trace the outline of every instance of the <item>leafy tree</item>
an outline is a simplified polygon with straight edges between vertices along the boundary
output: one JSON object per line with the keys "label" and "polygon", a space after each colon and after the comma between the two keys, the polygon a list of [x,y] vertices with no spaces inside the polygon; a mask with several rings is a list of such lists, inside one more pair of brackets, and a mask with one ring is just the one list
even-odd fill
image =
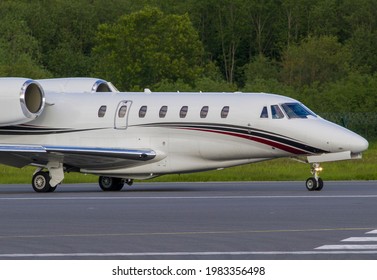
{"label": "leafy tree", "polygon": [[[37,0],[33,1],[25,0],[17,0],[13,2],[23,3],[26,8],[23,12],[22,17],[32,31],[34,37],[38,40],[41,52],[41,62],[55,77],[70,76],[89,76],[92,66],[91,53],[94,42],[95,33],[99,24],[105,22],[113,22],[122,15],[130,12],[134,10],[138,10],[142,7],[136,4],[140,1],[122,0],[45,0]],[[19,8],[17,14],[21,13]]]}
{"label": "leafy tree", "polygon": [[360,0],[356,1],[350,0],[343,0],[343,2],[339,9],[341,13],[337,16],[344,18],[344,25],[342,28],[349,32],[347,33],[352,36],[352,32],[361,28],[366,29],[370,31],[376,29],[377,25],[377,9],[376,11],[377,0]]}
{"label": "leafy tree", "polygon": [[184,82],[183,80],[179,79],[173,82],[165,79],[163,79],[152,87],[151,89],[154,91],[159,92],[191,92],[195,91],[192,86]]}
{"label": "leafy tree", "polygon": [[377,47],[376,49],[377,41],[377,31],[373,30],[369,30],[365,28],[361,27],[353,32],[352,37],[347,41],[346,45],[349,49],[351,53],[351,62],[354,68],[361,72],[368,73],[372,74],[377,72]]}
{"label": "leafy tree", "polygon": [[218,81],[205,77],[201,77],[203,78],[200,78],[196,81],[194,90],[198,92],[200,91],[203,92],[232,92],[237,91],[237,87],[233,84],[228,83],[224,80],[216,80]]}
{"label": "leafy tree", "polygon": [[[45,20],[45,22],[41,22],[35,27],[35,31],[43,47],[43,62],[54,75],[59,77],[64,76],[88,76],[90,72],[91,59],[90,59],[94,36],[96,28],[99,23],[96,17],[96,13],[93,5],[87,0],[76,1],[72,0],[64,1],[54,0],[56,1],[39,2],[40,5],[46,5],[41,8],[41,13],[47,17],[43,19],[38,19],[41,21]],[[33,23],[33,18],[29,20]]]}
{"label": "leafy tree", "polygon": [[24,13],[28,8],[22,3],[5,1],[0,4],[0,16],[3,18],[0,22],[0,76],[20,76],[34,78],[46,77],[50,76],[49,72],[44,69],[40,64],[41,54],[38,40],[32,35],[32,30],[30,30],[24,18]]}
{"label": "leafy tree", "polygon": [[114,24],[100,24],[96,38],[96,44],[93,50],[95,61],[94,73],[112,81],[122,89],[130,89],[136,87],[149,87],[165,79],[174,82],[181,78],[185,83],[192,84],[202,71],[201,64],[203,56],[203,48],[196,31],[192,25],[188,15],[166,15],[157,8],[148,7],[140,11],[123,16]]}
{"label": "leafy tree", "polygon": [[340,26],[344,25],[342,17],[339,17],[340,9],[339,0],[319,0],[314,2],[313,6],[310,7],[309,20],[309,35],[321,36],[325,35],[332,36],[336,36],[339,38],[340,33],[342,33]]}
{"label": "leafy tree", "polygon": [[342,7],[345,21],[345,26],[347,31],[348,39],[345,43],[351,52],[352,57],[351,64],[359,71],[372,74],[377,72],[377,51],[376,47],[377,41],[377,9],[376,11],[377,0],[365,0],[355,1],[345,0]]}
{"label": "leafy tree", "polygon": [[308,20],[311,8],[313,1],[309,0],[282,0],[281,15],[281,19],[284,26],[279,29],[282,34],[281,35],[283,44],[281,45],[288,47],[293,43],[298,43],[302,38],[307,36],[308,28],[309,21]]}
{"label": "leafy tree", "polygon": [[245,10],[243,5],[243,1],[225,0],[220,1],[216,1],[216,5],[214,6],[217,17],[215,23],[216,23],[220,44],[221,42],[221,54],[225,72],[225,76],[227,81],[232,84],[234,81],[235,76],[237,55],[239,47],[241,43],[242,37],[245,31],[243,27],[245,23]]}
{"label": "leafy tree", "polygon": [[322,102],[326,107],[321,111],[326,112],[375,112],[377,105],[377,76],[373,75],[361,74],[357,72],[351,72],[349,75],[337,81],[330,83],[326,89],[321,95]]}
{"label": "leafy tree", "polygon": [[196,27],[199,31],[201,39],[211,60],[215,61],[221,68],[221,70],[227,82],[233,84],[237,79],[237,68],[242,64],[244,59],[249,60],[248,46],[249,42],[248,24],[247,1],[243,0],[209,0],[205,1],[195,0],[190,0],[190,15]]}
{"label": "leafy tree", "polygon": [[247,10],[249,17],[250,22],[249,27],[251,30],[250,42],[252,47],[253,47],[258,55],[269,55],[273,53],[275,39],[273,38],[276,36],[275,31],[275,16],[280,15],[279,12],[280,4],[277,4],[277,1],[271,0],[254,0],[248,1]]}
{"label": "leafy tree", "polygon": [[260,78],[256,78],[251,81],[245,84],[245,85],[242,90],[244,92],[259,92],[274,93],[286,95],[293,97],[290,90],[291,88],[288,86],[281,84],[278,80],[270,78],[271,79]]}
{"label": "leafy tree", "polygon": [[350,59],[350,55],[347,49],[338,42],[336,37],[332,36],[323,36],[319,37],[310,37],[303,41],[300,45],[292,46],[285,51],[282,64],[283,66],[283,79],[286,84],[298,87],[304,85],[323,84],[327,82],[334,81],[346,75],[348,70],[348,63]]}
{"label": "leafy tree", "polygon": [[251,82],[256,79],[274,79],[278,80],[279,76],[279,67],[277,62],[270,59],[262,55],[259,55],[255,57],[254,56],[253,60],[244,67],[246,83]]}

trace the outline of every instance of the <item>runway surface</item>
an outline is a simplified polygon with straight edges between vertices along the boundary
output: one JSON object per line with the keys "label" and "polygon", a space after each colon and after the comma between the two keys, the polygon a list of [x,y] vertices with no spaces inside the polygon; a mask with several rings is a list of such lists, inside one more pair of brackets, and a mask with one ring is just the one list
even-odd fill
{"label": "runway surface", "polygon": [[303,182],[231,182],[209,183],[137,183],[117,193],[102,192],[96,184],[62,185],[53,193],[42,194],[34,193],[30,185],[0,185],[0,259],[295,259],[377,259],[377,181],[352,181],[348,182],[327,182],[322,192],[307,192]]}

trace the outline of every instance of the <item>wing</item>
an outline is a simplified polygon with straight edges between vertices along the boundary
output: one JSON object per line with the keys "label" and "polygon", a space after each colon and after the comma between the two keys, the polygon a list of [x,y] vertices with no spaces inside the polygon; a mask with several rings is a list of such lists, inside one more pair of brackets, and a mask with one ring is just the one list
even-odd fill
{"label": "wing", "polygon": [[155,151],[148,149],[129,149],[109,148],[62,146],[22,145],[4,145],[4,144],[0,146],[0,163],[16,167],[23,167],[29,165],[45,166],[49,161],[57,161],[74,168],[95,169],[106,169],[128,167],[145,164],[146,161],[150,161],[156,157]]}

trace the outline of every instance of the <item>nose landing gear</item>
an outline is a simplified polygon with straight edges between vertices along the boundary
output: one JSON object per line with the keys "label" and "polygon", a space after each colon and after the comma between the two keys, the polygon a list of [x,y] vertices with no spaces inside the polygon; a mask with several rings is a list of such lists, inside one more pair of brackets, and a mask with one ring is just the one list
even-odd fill
{"label": "nose landing gear", "polygon": [[306,181],[306,188],[310,191],[321,191],[324,185],[323,181],[319,176],[319,174],[323,169],[320,165],[319,163],[313,163],[312,165],[311,172],[313,176],[313,177],[308,178]]}
{"label": "nose landing gear", "polygon": [[100,188],[104,191],[119,191],[123,188],[124,184],[125,183],[130,186],[133,184],[133,179],[129,179],[117,178],[105,176],[100,176],[99,179],[99,184]]}

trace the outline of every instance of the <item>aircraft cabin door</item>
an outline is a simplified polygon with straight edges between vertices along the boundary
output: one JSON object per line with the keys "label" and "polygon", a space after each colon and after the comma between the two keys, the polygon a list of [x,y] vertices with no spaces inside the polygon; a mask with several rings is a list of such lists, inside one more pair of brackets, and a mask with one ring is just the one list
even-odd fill
{"label": "aircraft cabin door", "polygon": [[126,101],[121,101],[118,105],[115,115],[115,119],[114,124],[115,129],[127,129],[128,125],[128,121],[129,113],[132,103],[132,101],[128,100]]}

